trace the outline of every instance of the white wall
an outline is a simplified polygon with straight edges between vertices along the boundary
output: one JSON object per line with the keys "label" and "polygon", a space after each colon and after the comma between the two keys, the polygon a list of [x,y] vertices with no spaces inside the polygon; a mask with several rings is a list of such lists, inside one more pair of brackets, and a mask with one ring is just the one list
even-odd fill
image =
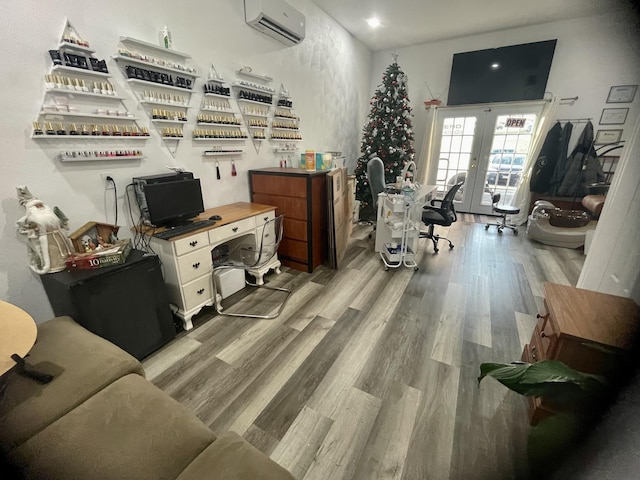
{"label": "white wall", "polygon": [[[44,94],[44,76],[52,66],[47,51],[57,47],[66,17],[95,50],[97,58],[108,58],[117,53],[119,36],[129,36],[156,43],[159,29],[166,24],[172,32],[173,48],[193,55],[192,63],[205,78],[211,62],[229,83],[236,79],[235,70],[245,65],[274,78],[273,87],[278,89],[282,81],[290,91],[296,112],[301,118],[302,148],[344,151],[348,159],[357,157],[361,130],[367,111],[372,54],[309,0],[288,0],[307,16],[307,38],[299,45],[288,48],[245,25],[242,0],[140,1],[112,0],[108,2],[59,0],[55,2],[32,0],[3,0],[0,4],[0,38],[3,45],[0,64],[1,92],[0,143],[3,147],[0,174],[0,297],[25,309],[38,321],[45,321],[52,313],[38,277],[28,269],[25,241],[15,230],[15,221],[25,213],[16,200],[15,185],[26,184],[34,194],[51,206],[58,205],[70,219],[71,232],[88,221],[114,221],[111,192],[105,193],[100,172],[112,174],[118,186],[119,223],[126,236],[131,223],[125,214],[124,191],[133,176],[163,173],[166,165],[177,165],[191,171],[202,181],[205,207],[249,200],[247,169],[279,165],[269,143],[264,141],[258,155],[247,140],[243,159],[236,162],[238,177],[231,177],[229,161],[221,161],[222,181],[215,180],[215,162],[200,156],[206,145],[189,140],[198,108],[189,109],[189,122],[174,159],[156,135],[142,146],[146,157],[142,161],[61,164],[55,157],[62,150],[78,149],[78,143],[50,140],[38,143],[30,139],[32,121],[36,119]],[[144,117],[140,123],[155,131],[143,114],[114,60],[108,60],[108,66],[118,92],[126,97],[126,108]],[[197,83],[189,105],[196,107],[201,103],[201,78]]]}

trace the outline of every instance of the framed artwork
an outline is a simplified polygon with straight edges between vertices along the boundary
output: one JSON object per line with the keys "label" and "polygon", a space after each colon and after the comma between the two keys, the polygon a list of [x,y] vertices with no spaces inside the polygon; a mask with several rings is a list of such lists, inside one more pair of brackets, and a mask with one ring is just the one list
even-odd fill
{"label": "framed artwork", "polygon": [[637,91],[638,85],[623,85],[619,86],[612,86],[606,101],[606,103],[631,103],[633,100]]}
{"label": "framed artwork", "polygon": [[623,130],[621,129],[617,129],[613,130],[598,130],[595,138],[594,145],[600,145],[609,144],[618,142],[621,138]]}
{"label": "framed artwork", "polygon": [[599,123],[601,125],[620,125],[625,123],[629,108],[607,108],[603,109]]}

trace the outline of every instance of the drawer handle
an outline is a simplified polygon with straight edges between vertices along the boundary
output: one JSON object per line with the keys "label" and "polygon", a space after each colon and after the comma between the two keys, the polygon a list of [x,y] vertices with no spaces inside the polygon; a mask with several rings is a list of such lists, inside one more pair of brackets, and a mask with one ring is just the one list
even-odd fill
{"label": "drawer handle", "polygon": [[194,241],[192,241],[189,243],[191,247],[195,247],[198,243],[198,241],[196,240]]}
{"label": "drawer handle", "polygon": [[263,219],[265,222],[269,220],[269,218],[270,217],[266,216],[264,217],[263,218]]}
{"label": "drawer handle", "polygon": [[196,262],[198,263],[195,263],[192,265],[194,269],[195,269],[199,268],[200,264],[200,262]]}
{"label": "drawer handle", "polygon": [[237,232],[239,227],[233,227],[232,230],[234,233]]}
{"label": "drawer handle", "polygon": [[202,295],[204,293],[205,289],[203,288],[202,288],[198,290],[197,293],[198,295]]}

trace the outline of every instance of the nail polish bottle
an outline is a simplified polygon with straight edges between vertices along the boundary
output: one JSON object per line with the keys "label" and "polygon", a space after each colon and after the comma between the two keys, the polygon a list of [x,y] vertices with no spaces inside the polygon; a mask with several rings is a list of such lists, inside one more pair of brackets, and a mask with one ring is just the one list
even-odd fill
{"label": "nail polish bottle", "polygon": [[46,124],[46,128],[45,133],[48,135],[55,135],[55,131],[53,127],[51,122],[47,122]]}
{"label": "nail polish bottle", "polygon": [[62,65],[62,61],[59,50],[49,50],[49,53],[54,65]]}
{"label": "nail polish bottle", "polygon": [[231,175],[233,176],[237,176],[237,171],[235,166],[235,162],[236,161],[232,160],[231,165],[232,169],[231,170]]}
{"label": "nail polish bottle", "polygon": [[141,135],[144,136],[150,136],[149,132],[147,127],[142,127],[141,130]]}
{"label": "nail polish bottle", "polygon": [[75,78],[74,81],[74,87],[76,91],[82,91],[82,86],[80,80],[81,79]]}
{"label": "nail polish bottle", "polygon": [[140,132],[138,127],[133,125],[131,135],[134,136],[140,136]]}
{"label": "nail polish bottle", "polygon": [[84,79],[83,78],[80,82],[80,85],[83,92],[89,92],[89,88],[87,87]]}
{"label": "nail polish bottle", "polygon": [[77,128],[76,124],[74,123],[71,124],[69,135],[75,135],[77,136],[79,134]]}
{"label": "nail polish bottle", "polygon": [[90,134],[90,132],[89,132],[86,124],[82,124],[81,126],[81,130],[80,134],[84,136],[86,136]]}
{"label": "nail polish bottle", "polygon": [[125,126],[122,133],[123,136],[131,136],[131,132],[128,126]]}
{"label": "nail polish bottle", "polygon": [[97,136],[100,135],[100,131],[98,126],[97,124],[93,124],[92,127],[91,135],[93,136]]}
{"label": "nail polish bottle", "polygon": [[108,125],[102,125],[102,136],[110,136],[111,134],[110,130]]}
{"label": "nail polish bottle", "polygon": [[119,129],[119,126],[117,125],[112,125],[112,136],[122,136],[122,134]]}
{"label": "nail polish bottle", "polygon": [[43,135],[44,132],[43,131],[40,126],[39,122],[35,121],[37,122],[33,122],[33,134],[36,135]]}
{"label": "nail polish bottle", "polygon": [[58,123],[57,126],[56,134],[59,135],[66,135],[67,133],[65,129],[64,128],[62,123]]}

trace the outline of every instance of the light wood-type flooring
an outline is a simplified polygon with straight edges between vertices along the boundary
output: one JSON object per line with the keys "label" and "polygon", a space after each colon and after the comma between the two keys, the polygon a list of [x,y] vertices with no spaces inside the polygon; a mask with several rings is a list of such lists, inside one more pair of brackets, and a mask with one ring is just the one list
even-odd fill
{"label": "light wood-type flooring", "polygon": [[[575,285],[584,261],[583,251],[550,247],[528,241],[523,226],[518,237],[507,231],[502,236],[465,216],[449,228],[436,228],[455,242],[453,251],[442,244],[439,255],[433,255],[430,241],[420,240],[419,271],[403,268],[385,271],[365,225],[355,227],[343,267],[336,271],[323,266],[310,274],[285,268],[280,275],[270,274],[265,278],[273,285],[286,285],[295,291],[282,315],[273,321],[217,316],[213,310],[202,312],[192,329],[143,362],[149,379],[196,414],[215,431],[234,430],[301,480],[344,480],[509,479],[526,477],[526,439],[528,428],[525,400],[489,378],[478,387],[479,363],[518,361],[543,305],[542,281]],[[224,302],[253,311],[273,311],[282,294],[246,289]]]}

